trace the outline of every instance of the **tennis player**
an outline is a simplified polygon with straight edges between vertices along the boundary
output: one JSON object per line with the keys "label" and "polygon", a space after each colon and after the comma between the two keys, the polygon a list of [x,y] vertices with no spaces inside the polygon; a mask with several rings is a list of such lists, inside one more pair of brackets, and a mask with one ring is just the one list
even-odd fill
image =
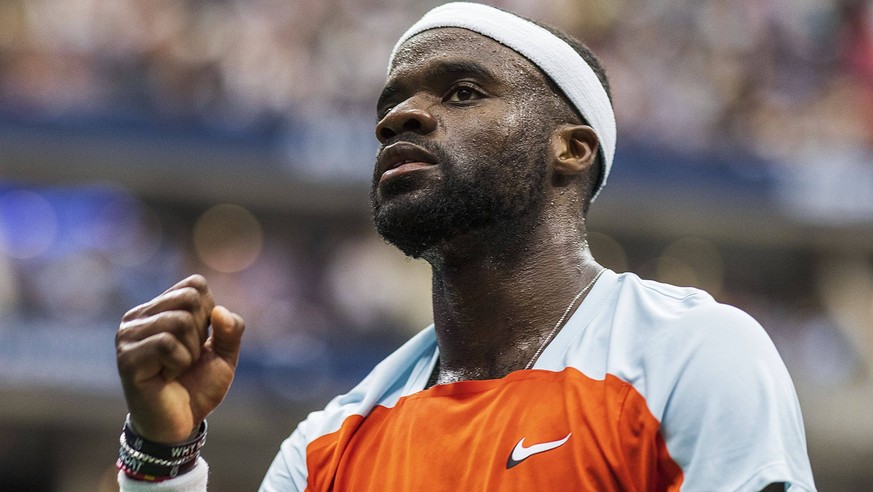
{"label": "tennis player", "polygon": [[[586,242],[586,212],[610,176],[617,133],[608,84],[601,64],[585,46],[563,34],[504,11],[478,4],[448,3],[429,12],[400,38],[390,58],[387,81],[377,103],[376,136],[382,144],[376,160],[372,191],[373,218],[379,234],[409,256],[426,259],[433,267],[433,323],[379,364],[362,382],[301,422],[281,446],[263,482],[263,491],[456,491],[461,490],[702,491],[814,490],[800,409],[793,385],[776,349],[759,324],[741,310],[718,303],[704,291],[667,285],[608,270],[594,260]],[[124,491],[199,491],[207,488],[208,464],[198,455],[206,439],[206,418],[229,390],[238,357],[244,320],[216,303],[204,278],[194,275],[125,315],[117,336],[118,366],[130,413],[121,438],[119,483]]]}

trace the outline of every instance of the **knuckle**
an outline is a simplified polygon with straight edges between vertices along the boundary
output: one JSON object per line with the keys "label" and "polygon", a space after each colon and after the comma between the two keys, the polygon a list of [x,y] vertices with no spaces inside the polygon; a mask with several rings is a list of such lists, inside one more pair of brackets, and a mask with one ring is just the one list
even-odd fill
{"label": "knuckle", "polygon": [[186,311],[177,311],[173,313],[176,323],[182,327],[187,328],[193,327],[196,325],[197,321],[195,314],[190,311]]}
{"label": "knuckle", "polygon": [[192,312],[183,310],[168,312],[164,314],[168,319],[166,331],[178,337],[182,337],[187,332],[196,327],[196,321]]}
{"label": "knuckle", "polygon": [[204,276],[200,274],[195,274],[190,276],[186,279],[185,284],[191,287],[200,292],[206,292],[208,289],[208,284]]}
{"label": "knuckle", "polygon": [[180,299],[185,306],[193,310],[199,309],[201,305],[201,294],[196,288],[192,287],[185,287],[180,289],[176,294]]}
{"label": "knuckle", "polygon": [[116,345],[128,341],[135,341],[142,337],[143,333],[143,330],[148,330],[153,322],[153,317],[144,318],[139,317],[122,322],[115,334]]}
{"label": "knuckle", "polygon": [[117,346],[127,341],[136,340],[138,331],[136,328],[142,324],[137,319],[133,319],[122,322],[119,326],[119,328],[115,333],[115,342]]}
{"label": "knuckle", "polygon": [[122,316],[121,321],[126,322],[134,319],[138,317],[142,310],[142,304],[129,310]]}
{"label": "knuckle", "polygon": [[116,348],[116,361],[118,369],[121,374],[124,374],[132,372],[134,365],[130,352],[125,345],[121,345]]}
{"label": "knuckle", "polygon": [[178,320],[169,331],[173,336],[189,350],[198,354],[200,344],[204,341],[200,335],[201,331],[198,327],[193,314],[187,312],[183,312],[178,315]]}
{"label": "knuckle", "polygon": [[162,332],[155,335],[155,346],[157,351],[162,355],[169,355],[174,351],[178,342],[175,336],[167,332]]}

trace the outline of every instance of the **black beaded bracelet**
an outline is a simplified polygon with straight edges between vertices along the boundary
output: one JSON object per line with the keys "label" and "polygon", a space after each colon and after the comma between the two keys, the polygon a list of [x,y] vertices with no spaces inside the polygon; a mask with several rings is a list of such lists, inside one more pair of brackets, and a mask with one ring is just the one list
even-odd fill
{"label": "black beaded bracelet", "polygon": [[158,482],[173,478],[177,476],[185,473],[193,469],[197,462],[198,455],[182,463],[171,466],[165,466],[152,463],[138,459],[132,455],[125,452],[123,447],[119,452],[119,456],[116,465],[122,471],[129,477],[137,480]]}

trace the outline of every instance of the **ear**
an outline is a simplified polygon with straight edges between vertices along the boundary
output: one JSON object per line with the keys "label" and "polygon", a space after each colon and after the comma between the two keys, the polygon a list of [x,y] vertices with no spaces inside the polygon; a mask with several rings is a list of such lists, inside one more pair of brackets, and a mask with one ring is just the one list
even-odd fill
{"label": "ear", "polygon": [[576,175],[588,172],[594,164],[599,146],[599,141],[593,129],[586,125],[561,125],[553,132],[551,140],[551,148],[553,156],[553,162],[555,173],[562,175]]}

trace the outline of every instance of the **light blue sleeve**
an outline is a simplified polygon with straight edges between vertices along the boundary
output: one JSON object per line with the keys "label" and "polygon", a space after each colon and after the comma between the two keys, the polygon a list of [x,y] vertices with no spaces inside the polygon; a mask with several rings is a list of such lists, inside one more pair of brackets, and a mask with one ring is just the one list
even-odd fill
{"label": "light blue sleeve", "polygon": [[659,357],[652,373],[664,377],[655,386],[671,381],[667,394],[661,394],[661,431],[670,454],[682,469],[684,477],[682,491],[758,491],[771,483],[786,483],[792,491],[811,491],[815,489],[807,452],[805,433],[798,399],[791,379],[774,345],[761,326],[747,314],[730,306],[710,303],[692,310],[675,324],[670,335],[655,344],[656,350],[670,351],[671,357]]}

